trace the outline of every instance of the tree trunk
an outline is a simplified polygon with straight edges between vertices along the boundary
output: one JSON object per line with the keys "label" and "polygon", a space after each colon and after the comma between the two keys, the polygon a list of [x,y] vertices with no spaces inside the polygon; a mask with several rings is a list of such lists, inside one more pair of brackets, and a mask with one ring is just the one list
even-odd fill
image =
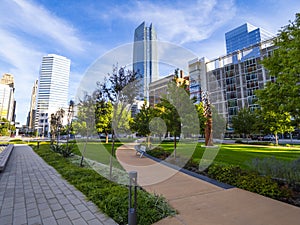
{"label": "tree trunk", "polygon": [[108,133],[106,133],[106,142],[105,142],[107,145],[108,141]]}
{"label": "tree trunk", "polygon": [[278,137],[277,133],[273,133],[275,134],[275,145],[278,145]]}
{"label": "tree trunk", "polygon": [[176,158],[176,146],[177,148],[176,143],[177,145],[176,140],[176,133],[174,133],[174,158]]}
{"label": "tree trunk", "polygon": [[150,147],[150,136],[148,134],[147,139],[147,146],[149,150]]}
{"label": "tree trunk", "polygon": [[112,133],[112,145],[111,149],[110,162],[110,174],[109,177],[110,175],[110,180],[112,180],[112,162],[114,154],[114,147],[115,141],[114,130]]}
{"label": "tree trunk", "polygon": [[82,151],[81,163],[80,161],[80,166],[83,167],[84,153],[85,155],[87,145],[88,137],[88,131],[86,134],[86,138],[83,153]]}
{"label": "tree trunk", "polygon": [[212,131],[212,117],[210,116],[209,115],[205,129],[205,145],[208,146],[213,146]]}

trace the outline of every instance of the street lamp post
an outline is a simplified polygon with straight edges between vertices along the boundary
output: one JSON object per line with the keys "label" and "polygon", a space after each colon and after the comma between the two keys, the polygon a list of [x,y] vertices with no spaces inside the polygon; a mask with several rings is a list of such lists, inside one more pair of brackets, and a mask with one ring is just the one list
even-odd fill
{"label": "street lamp post", "polygon": [[[130,171],[129,174],[129,200],[128,205],[129,203],[128,210],[128,225],[136,225],[137,223],[137,172],[135,171]],[[134,186],[133,192],[133,202],[132,199],[132,186]]]}

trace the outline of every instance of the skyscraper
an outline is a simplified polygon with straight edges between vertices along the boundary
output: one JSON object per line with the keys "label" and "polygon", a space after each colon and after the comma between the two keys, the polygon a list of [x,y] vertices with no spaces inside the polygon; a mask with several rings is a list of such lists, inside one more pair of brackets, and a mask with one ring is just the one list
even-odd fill
{"label": "skyscraper", "polygon": [[49,120],[51,113],[55,112],[61,108],[67,108],[68,98],[69,79],[70,71],[70,60],[65,57],[53,54],[48,55],[43,57],[41,66],[40,71],[38,89],[37,108],[37,112],[35,125],[35,129],[38,129],[40,134],[45,134],[49,132]]}
{"label": "skyscraper", "polygon": [[242,25],[226,33],[225,32],[226,48],[227,54],[233,53],[234,52],[238,50],[241,50],[247,47],[254,45],[272,38],[274,35],[267,31],[261,28],[256,27],[250,24],[250,23],[246,23]]}
{"label": "skyscraper", "polygon": [[[243,49],[253,46],[270,39],[274,37],[274,35],[267,31],[261,28],[256,27],[250,24],[250,23],[246,23],[226,33],[225,34],[226,44],[226,48],[227,54],[231,54],[237,51],[241,51]],[[243,54],[240,59],[237,58],[237,54],[233,54],[232,57],[232,61],[237,64],[239,60],[244,61],[248,59],[259,57],[261,52],[259,48],[260,47],[252,47],[247,51],[243,51]]]}
{"label": "skyscraper", "polygon": [[27,120],[27,125],[30,131],[33,131],[34,127],[36,111],[36,103],[37,95],[38,85],[38,81],[37,79],[34,83],[32,90],[31,98],[30,107]]}
{"label": "skyscraper", "polygon": [[149,100],[149,84],[154,81],[158,79],[158,67],[157,44],[157,37],[156,32],[151,23],[149,27],[145,26],[145,22],[142,22],[135,30],[134,36],[133,59],[133,71],[137,73],[137,78],[140,79],[140,87],[139,96],[136,97],[140,100],[145,100],[143,99]]}
{"label": "skyscraper", "polygon": [[15,111],[16,103],[14,97],[14,89],[15,91],[14,84],[14,79],[13,75],[9,74],[3,74],[3,76],[0,81],[0,117],[3,118],[4,118],[11,122],[15,122]]}

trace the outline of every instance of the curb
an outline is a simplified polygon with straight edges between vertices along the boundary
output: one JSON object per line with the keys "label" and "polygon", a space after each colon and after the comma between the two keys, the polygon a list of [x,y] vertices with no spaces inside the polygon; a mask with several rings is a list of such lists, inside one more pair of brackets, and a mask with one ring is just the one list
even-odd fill
{"label": "curb", "polygon": [[202,180],[219,187],[225,189],[229,189],[234,188],[234,186],[223,183],[208,177],[194,172],[188,170],[177,166],[164,161],[154,157],[146,153],[144,153],[144,157],[145,156],[153,160],[171,168],[184,173],[188,175],[196,178]]}
{"label": "curb", "polygon": [[0,154],[0,172],[4,171],[5,168],[10,157],[13,150],[14,146],[13,144],[9,144]]}

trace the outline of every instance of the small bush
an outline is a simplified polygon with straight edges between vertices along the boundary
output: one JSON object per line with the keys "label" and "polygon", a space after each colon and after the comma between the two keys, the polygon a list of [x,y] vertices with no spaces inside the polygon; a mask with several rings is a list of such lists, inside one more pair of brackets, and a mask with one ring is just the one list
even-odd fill
{"label": "small bush", "polygon": [[61,154],[63,157],[67,158],[71,156],[72,156],[75,146],[74,144],[64,145],[63,145],[54,144],[50,145],[50,148],[53,152]]}
{"label": "small bush", "polygon": [[256,193],[269,197],[274,198],[287,197],[286,195],[287,193],[282,191],[279,187],[277,183],[267,176],[261,176],[255,172],[251,172],[243,170],[240,167],[231,165],[227,166],[215,165],[215,164],[209,167],[208,172],[209,176],[221,182],[225,183]]}
{"label": "small bush", "polygon": [[66,145],[62,147],[61,151],[61,155],[66,158],[72,156],[74,149],[74,144],[68,144],[70,145]]}
{"label": "small bush", "polygon": [[166,151],[160,146],[157,147],[147,152],[147,154],[148,154],[156,158],[161,159],[165,159],[169,156],[170,156],[171,153]]}
{"label": "small bush", "polygon": [[[63,158],[58,154],[54,154],[53,149],[57,150],[58,147],[51,147],[52,152],[49,149],[49,145],[43,145],[38,149],[34,149],[47,163],[55,168],[67,181],[73,185],[80,191],[90,200],[96,204],[101,210],[116,221],[119,225],[127,224],[128,218],[128,188],[122,185],[118,185],[99,175],[97,172],[90,168],[86,167],[83,168],[71,163],[71,159]],[[138,224],[149,225],[154,223],[161,219],[176,213],[167,203],[164,198],[150,194],[142,190],[138,190],[138,204],[137,202],[138,210]]]}
{"label": "small bush", "polygon": [[251,168],[263,175],[278,179],[282,179],[286,181],[290,184],[293,185],[297,183],[300,183],[300,158],[297,159],[293,161],[288,162],[277,159],[274,157],[268,157],[270,158],[265,158],[261,159],[257,158],[253,159],[249,164]]}
{"label": "small bush", "polygon": [[51,144],[53,145],[50,145],[50,148],[53,152],[61,154],[63,147],[62,145],[55,144]]}

